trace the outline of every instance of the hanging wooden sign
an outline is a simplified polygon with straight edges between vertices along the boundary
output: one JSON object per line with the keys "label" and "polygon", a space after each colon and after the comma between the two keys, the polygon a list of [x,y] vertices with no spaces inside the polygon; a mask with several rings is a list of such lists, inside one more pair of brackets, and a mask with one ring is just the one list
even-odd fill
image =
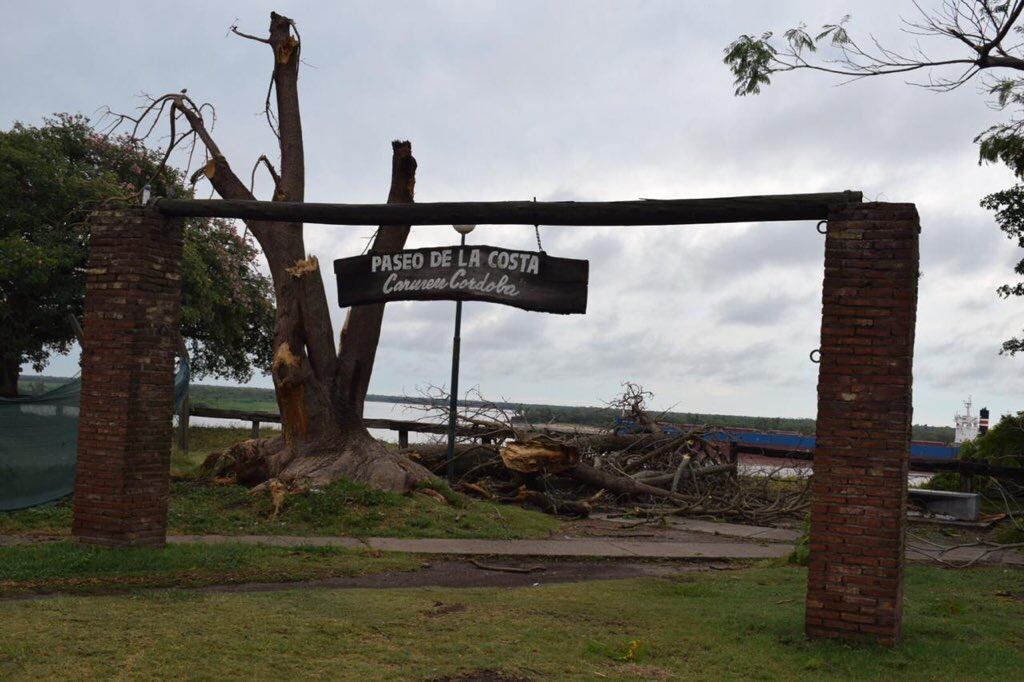
{"label": "hanging wooden sign", "polygon": [[334,264],[340,307],[408,300],[475,300],[509,305],[526,310],[563,314],[586,313],[589,261],[552,257],[543,252],[516,251],[487,246],[472,245],[415,249],[384,253],[374,253],[336,260]]}

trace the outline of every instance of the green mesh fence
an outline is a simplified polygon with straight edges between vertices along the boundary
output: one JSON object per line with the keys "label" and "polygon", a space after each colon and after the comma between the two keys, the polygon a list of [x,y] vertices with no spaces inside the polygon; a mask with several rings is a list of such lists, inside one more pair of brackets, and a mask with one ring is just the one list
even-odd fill
{"label": "green mesh fence", "polygon": [[[80,379],[76,379],[39,395],[8,399],[0,398],[0,511],[20,509],[54,501],[72,493],[74,485],[81,385]],[[187,394],[189,381],[189,368],[187,363],[181,363],[176,373],[174,385],[176,412]]]}

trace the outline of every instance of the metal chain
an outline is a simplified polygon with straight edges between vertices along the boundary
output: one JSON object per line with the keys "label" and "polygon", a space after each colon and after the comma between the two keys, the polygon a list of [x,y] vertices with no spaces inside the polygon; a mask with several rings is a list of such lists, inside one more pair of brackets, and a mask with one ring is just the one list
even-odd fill
{"label": "metal chain", "polygon": [[[543,253],[543,249],[539,229],[539,225],[535,224],[535,233],[538,251]],[[537,201],[536,197],[533,197],[533,201],[536,202]]]}

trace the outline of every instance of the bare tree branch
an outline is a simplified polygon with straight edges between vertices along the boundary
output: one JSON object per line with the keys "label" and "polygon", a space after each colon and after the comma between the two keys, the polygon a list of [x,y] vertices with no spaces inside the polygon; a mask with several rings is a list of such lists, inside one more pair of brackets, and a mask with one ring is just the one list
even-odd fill
{"label": "bare tree branch", "polygon": [[266,155],[260,155],[254,164],[251,173],[250,184],[249,189],[250,193],[254,192],[255,175],[257,170],[262,163],[271,176],[275,185],[274,198],[276,200],[278,196],[277,187],[280,182],[280,177],[272,164]]}
{"label": "bare tree branch", "polygon": [[266,38],[263,38],[245,33],[238,29],[237,25],[232,25],[229,29],[231,33],[243,38],[266,44],[270,44],[270,40]]}
{"label": "bare tree branch", "polygon": [[[849,82],[861,78],[928,71],[928,80],[912,84],[938,91],[957,89],[985,69],[1008,69],[1024,72],[1024,58],[1013,53],[1020,45],[1007,46],[1005,42],[1018,23],[1024,10],[1024,0],[995,5],[984,0],[946,0],[939,8],[927,10],[914,1],[919,18],[903,21],[903,32],[914,36],[951,38],[969,51],[966,56],[941,59],[930,59],[919,45],[914,46],[913,54],[906,54],[883,45],[873,36],[868,35],[867,48],[851,37],[844,28],[849,16],[834,24],[825,25],[816,36],[809,35],[804,24],[785,32],[786,44],[780,48],[773,46],[771,32],[756,38],[745,34],[726,48],[726,60],[736,77],[737,94],[752,94],[769,83],[772,73],[800,70],[811,70],[847,77]],[[931,76],[931,71],[960,65],[965,68],[953,78]],[[811,60],[820,49],[831,50],[836,56]]]}

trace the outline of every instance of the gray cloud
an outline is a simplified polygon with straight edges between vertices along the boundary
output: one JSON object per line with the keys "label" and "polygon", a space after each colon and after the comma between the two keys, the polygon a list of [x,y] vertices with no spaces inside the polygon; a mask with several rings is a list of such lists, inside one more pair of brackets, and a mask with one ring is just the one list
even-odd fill
{"label": "gray cloud", "polygon": [[721,300],[718,321],[725,324],[734,324],[760,327],[783,322],[788,311],[799,305],[807,306],[814,305],[815,301],[809,301],[803,297],[789,296],[776,294],[762,297],[735,296]]}
{"label": "gray cloud", "polygon": [[[19,64],[6,72],[0,122],[35,121],[55,111],[131,110],[139,93],[181,90],[218,105],[217,139],[240,174],[275,142],[260,116],[268,69],[261,46],[223,36],[236,17],[244,29],[259,33],[271,8],[294,16],[303,32],[305,68],[300,82],[307,149],[308,200],[382,202],[389,183],[391,138],[409,138],[419,162],[418,200],[510,199],[600,200],[734,195],[860,189],[870,198],[917,202],[922,218],[922,261],[915,400],[919,420],[944,423],[966,391],[1004,411],[1021,405],[1020,360],[993,355],[1000,341],[1024,325],[1021,302],[998,302],[992,293],[1021,254],[977,205],[980,197],[1012,182],[1000,167],[978,167],[972,137],[999,117],[971,87],[939,96],[906,86],[901,79],[876,79],[839,87],[821,74],[787,74],[756,98],[736,98],[720,53],[737,34],[834,20],[849,11],[846,1],[594,2],[583,12],[572,2],[467,3],[458,0],[411,3],[186,2],[145,6],[124,1],[101,3],[20,3],[7,8],[8,48]],[[463,364],[466,385],[480,384],[485,393],[527,401],[591,403],[614,394],[625,377],[648,383],[664,403],[695,411],[813,415],[816,375],[805,354],[818,343],[823,244],[812,223],[670,228],[540,228],[549,253],[591,259],[590,309],[586,316],[553,317],[477,304],[467,306]],[[372,389],[390,393],[447,380],[453,305],[440,302],[388,306]],[[371,228],[309,227],[306,247],[324,262],[361,251]],[[853,22],[894,45],[906,44],[894,21],[914,8],[905,0],[857,4]],[[471,239],[514,248],[534,248],[533,227],[481,227]],[[452,230],[415,228],[411,246],[453,243]],[[54,362],[54,373],[74,373],[75,357]],[[268,197],[270,187],[261,178],[256,191]],[[334,323],[340,327],[345,311],[334,309]],[[325,283],[334,301],[333,273]]]}

